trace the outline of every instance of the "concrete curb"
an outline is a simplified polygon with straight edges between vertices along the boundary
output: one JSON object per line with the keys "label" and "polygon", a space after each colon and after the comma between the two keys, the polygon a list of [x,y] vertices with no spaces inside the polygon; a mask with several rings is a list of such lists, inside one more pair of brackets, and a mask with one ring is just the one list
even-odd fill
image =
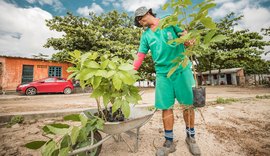
{"label": "concrete curb", "polygon": [[[24,120],[28,120],[44,118],[49,118],[62,117],[71,114],[75,114],[80,113],[86,110],[89,110],[96,109],[96,107],[93,107],[91,108],[72,109],[68,109],[58,110],[42,111],[24,112],[8,113],[4,113],[0,114],[0,123],[5,123],[10,121],[13,116],[23,116],[24,118]],[[145,107],[154,106],[151,104],[144,104],[140,105],[135,106],[137,107]]]}
{"label": "concrete curb", "polygon": [[[92,107],[90,108],[72,109],[54,110],[46,111],[42,111],[24,112],[4,113],[0,114],[0,123],[5,123],[10,121],[13,116],[23,116],[25,120],[37,119],[44,118],[49,118],[62,117],[66,115],[80,113],[83,111],[91,109],[96,109],[96,107]],[[147,107],[154,106],[154,104],[138,104],[140,105],[136,105],[136,107]],[[246,100],[251,99],[256,97],[254,96],[249,96],[251,97],[234,98],[237,99],[242,100]],[[216,99],[210,99],[206,100],[207,103],[211,103],[216,101]]]}

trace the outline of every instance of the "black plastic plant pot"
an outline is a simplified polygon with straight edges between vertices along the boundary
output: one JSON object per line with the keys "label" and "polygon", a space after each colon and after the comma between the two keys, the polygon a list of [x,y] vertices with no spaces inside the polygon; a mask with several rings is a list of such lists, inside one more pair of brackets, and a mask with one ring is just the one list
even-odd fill
{"label": "black plastic plant pot", "polygon": [[193,106],[196,107],[204,107],[206,102],[206,91],[205,87],[199,87],[197,88],[196,87],[192,88],[193,90]]}

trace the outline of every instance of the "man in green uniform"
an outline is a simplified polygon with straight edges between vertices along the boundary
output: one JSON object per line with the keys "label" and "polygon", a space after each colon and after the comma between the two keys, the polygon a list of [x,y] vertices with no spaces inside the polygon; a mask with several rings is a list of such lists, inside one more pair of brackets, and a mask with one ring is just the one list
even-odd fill
{"label": "man in green uniform", "polygon": [[[153,61],[155,65],[156,77],[155,103],[155,107],[162,110],[162,115],[165,134],[165,142],[162,147],[157,151],[157,155],[166,155],[175,151],[175,145],[173,141],[173,133],[174,117],[172,108],[175,102],[175,99],[184,106],[183,115],[185,121],[187,134],[186,141],[189,147],[190,152],[194,155],[200,155],[200,150],[195,140],[194,118],[195,116],[194,111],[192,106],[193,102],[193,95],[192,88],[195,84],[191,68],[191,64],[190,60],[185,68],[181,65],[169,78],[167,75],[171,68],[177,64],[172,61],[180,56],[183,60],[186,56],[182,54],[185,50],[184,44],[175,45],[173,44],[167,44],[168,41],[179,37],[187,33],[176,26],[172,26],[162,29],[155,30],[160,20],[153,15],[152,9],[148,9],[145,7],[140,7],[135,12],[135,26],[146,28],[141,37],[139,49],[137,55],[138,55],[138,59],[134,61],[134,69],[138,70],[149,50],[151,51]],[[187,45],[192,43],[188,42]]]}

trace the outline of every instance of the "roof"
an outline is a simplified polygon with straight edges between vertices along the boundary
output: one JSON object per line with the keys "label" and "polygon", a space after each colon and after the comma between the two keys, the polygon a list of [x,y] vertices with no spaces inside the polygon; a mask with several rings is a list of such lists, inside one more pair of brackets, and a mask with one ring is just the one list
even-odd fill
{"label": "roof", "polygon": [[18,58],[25,59],[38,60],[42,60],[51,61],[47,59],[33,58],[26,57],[14,56],[0,55],[0,57],[11,58]]}
{"label": "roof", "polygon": [[1,57],[8,58],[23,59],[33,60],[40,61],[52,62],[65,63],[69,63],[67,62],[61,62],[48,59],[44,58],[45,59],[37,58],[32,58],[26,57],[14,56],[0,55],[0,59]]}
{"label": "roof", "polygon": [[[231,73],[235,73],[239,71],[240,70],[242,70],[242,68],[231,68],[229,69],[221,69],[221,72],[219,73],[226,74]],[[218,74],[219,70],[217,69],[215,70],[211,70],[211,73],[214,74]],[[203,75],[209,74],[209,71],[205,71],[207,72],[202,72]]]}

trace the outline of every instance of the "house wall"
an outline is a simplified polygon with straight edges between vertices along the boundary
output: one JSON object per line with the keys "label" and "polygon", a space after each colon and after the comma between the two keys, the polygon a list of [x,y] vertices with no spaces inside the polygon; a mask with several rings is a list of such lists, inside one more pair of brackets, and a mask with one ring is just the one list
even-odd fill
{"label": "house wall", "polygon": [[237,73],[232,73],[231,76],[232,85],[237,85],[237,78],[236,77]]}
{"label": "house wall", "polygon": [[4,57],[0,57],[0,62],[4,59],[3,75],[1,76],[2,82],[2,90],[16,90],[17,85],[21,83],[22,81],[22,77],[23,65],[32,65],[34,66],[33,71],[33,81],[43,78],[48,77],[48,74],[49,66],[58,66],[62,67],[62,76],[63,78],[67,78],[69,74],[66,72],[67,68],[72,65],[68,63],[62,63],[47,61],[38,60],[21,58]]}

